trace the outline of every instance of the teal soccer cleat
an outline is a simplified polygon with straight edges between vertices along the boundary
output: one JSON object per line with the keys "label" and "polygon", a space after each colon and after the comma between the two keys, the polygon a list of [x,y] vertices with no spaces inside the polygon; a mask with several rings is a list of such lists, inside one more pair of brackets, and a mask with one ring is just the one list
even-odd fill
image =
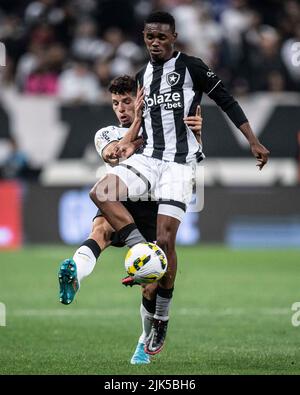
{"label": "teal soccer cleat", "polygon": [[77,271],[76,264],[73,259],[66,259],[61,263],[58,275],[60,295],[59,299],[62,304],[69,305],[74,299],[75,295],[79,288],[79,283],[77,277]]}
{"label": "teal soccer cleat", "polygon": [[145,353],[144,348],[144,344],[139,342],[134,353],[131,359],[130,363],[134,365],[141,364],[146,364],[150,363],[150,359],[149,355]]}

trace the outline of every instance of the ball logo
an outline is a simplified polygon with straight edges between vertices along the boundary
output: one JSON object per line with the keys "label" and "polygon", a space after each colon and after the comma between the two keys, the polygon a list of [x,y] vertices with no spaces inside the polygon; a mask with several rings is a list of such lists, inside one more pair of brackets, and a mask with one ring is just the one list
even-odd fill
{"label": "ball logo", "polygon": [[180,78],[180,74],[179,74],[176,72],[171,72],[167,74],[166,75],[166,80],[168,84],[168,85],[173,86],[177,84],[179,82]]}

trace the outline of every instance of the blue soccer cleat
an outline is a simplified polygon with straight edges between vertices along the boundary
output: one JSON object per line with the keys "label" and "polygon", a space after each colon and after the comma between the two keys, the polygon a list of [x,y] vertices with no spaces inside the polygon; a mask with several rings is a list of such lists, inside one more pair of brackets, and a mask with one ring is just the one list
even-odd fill
{"label": "blue soccer cleat", "polygon": [[145,353],[144,348],[145,345],[142,343],[138,343],[135,351],[131,359],[130,363],[134,365],[141,364],[146,364],[150,363],[150,357],[149,355]]}
{"label": "blue soccer cleat", "polygon": [[58,275],[59,283],[59,288],[60,292],[59,299],[62,304],[69,305],[74,299],[75,295],[79,288],[79,283],[77,277],[77,271],[76,264],[73,259],[66,259],[61,263]]}

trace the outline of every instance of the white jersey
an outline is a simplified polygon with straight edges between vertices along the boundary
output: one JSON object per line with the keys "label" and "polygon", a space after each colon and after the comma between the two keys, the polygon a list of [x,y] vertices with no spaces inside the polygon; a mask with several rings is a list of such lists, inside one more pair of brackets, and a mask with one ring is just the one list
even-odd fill
{"label": "white jersey", "polygon": [[[101,157],[102,159],[102,153],[105,147],[109,144],[114,141],[120,141],[128,130],[128,128],[112,126],[109,126],[102,128],[96,132],[94,140],[96,149],[98,153]],[[106,162],[106,166],[109,168],[112,166],[107,163]]]}

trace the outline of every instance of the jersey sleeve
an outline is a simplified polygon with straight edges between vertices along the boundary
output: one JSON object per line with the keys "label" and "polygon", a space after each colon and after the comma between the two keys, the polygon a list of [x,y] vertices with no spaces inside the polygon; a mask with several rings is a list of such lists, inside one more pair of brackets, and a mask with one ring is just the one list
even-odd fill
{"label": "jersey sleeve", "polygon": [[120,137],[117,128],[113,126],[109,126],[101,129],[96,132],[94,140],[96,149],[99,155],[102,157],[102,153],[104,148],[109,144],[114,141],[119,141]]}
{"label": "jersey sleeve", "polygon": [[199,58],[187,56],[185,61],[192,78],[195,90],[206,93],[209,96],[217,86],[222,83],[221,79],[217,75]]}
{"label": "jersey sleeve", "polygon": [[200,59],[195,57],[186,57],[186,64],[191,76],[195,90],[206,93],[227,115],[235,125],[238,128],[244,123],[248,121],[246,116],[238,103],[234,98],[227,90],[219,77]]}

